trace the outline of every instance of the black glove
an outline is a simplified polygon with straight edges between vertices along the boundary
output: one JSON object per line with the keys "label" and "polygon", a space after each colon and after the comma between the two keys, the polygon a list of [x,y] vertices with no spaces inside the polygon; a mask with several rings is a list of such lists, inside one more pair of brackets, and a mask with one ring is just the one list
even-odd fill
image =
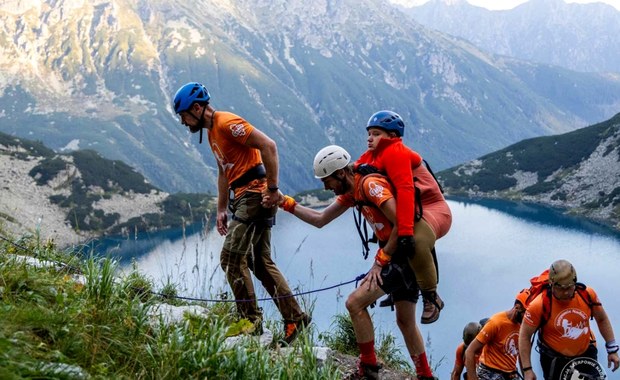
{"label": "black glove", "polygon": [[415,251],[415,241],[413,236],[399,236],[397,242],[397,249],[395,254],[403,257],[409,259],[413,258]]}

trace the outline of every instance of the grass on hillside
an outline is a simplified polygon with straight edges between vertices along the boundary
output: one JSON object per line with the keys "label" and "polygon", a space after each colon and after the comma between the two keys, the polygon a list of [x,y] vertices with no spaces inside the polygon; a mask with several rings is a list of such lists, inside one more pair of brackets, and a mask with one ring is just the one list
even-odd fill
{"label": "grass on hillside", "polygon": [[[40,378],[65,379],[189,379],[340,379],[344,374],[329,362],[319,366],[312,350],[312,335],[304,333],[294,344],[293,354],[284,354],[277,348],[278,331],[271,346],[263,347],[254,340],[231,347],[224,343],[234,315],[234,303],[222,303],[206,306],[207,312],[202,316],[186,315],[182,322],[169,324],[153,319],[147,312],[150,306],[168,301],[177,305],[185,302],[169,298],[177,295],[174,286],[167,284],[164,289],[154,292],[152,283],[135,271],[118,279],[117,262],[108,258],[100,259],[91,257],[83,260],[58,250],[50,243],[43,243],[35,237],[11,240],[0,234],[0,321],[0,379]],[[379,354],[386,363],[409,369],[408,363],[396,358],[400,352],[389,337],[379,344]],[[355,344],[351,330],[339,331],[325,341],[331,348],[338,350],[340,340]],[[55,267],[37,267],[18,258],[27,256],[56,263]],[[337,320],[346,324],[348,317],[337,316]],[[83,276],[83,282],[75,282],[75,275]],[[354,347],[349,347],[351,354],[358,355]]]}

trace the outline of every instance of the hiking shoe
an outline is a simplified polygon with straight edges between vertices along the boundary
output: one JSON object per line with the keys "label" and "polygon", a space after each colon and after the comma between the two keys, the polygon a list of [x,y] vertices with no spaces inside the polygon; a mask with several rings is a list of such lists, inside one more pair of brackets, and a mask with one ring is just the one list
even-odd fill
{"label": "hiking shoe", "polygon": [[436,292],[424,292],[423,295],[423,312],[421,316],[421,324],[431,324],[439,319],[440,313],[444,306],[444,302],[442,300]]}
{"label": "hiking shoe", "polygon": [[382,367],[380,364],[374,365],[367,364],[360,362],[358,364],[358,369],[354,372],[345,377],[345,380],[375,380],[379,379],[379,371]]}
{"label": "hiking shoe", "polygon": [[311,323],[312,318],[306,314],[303,314],[300,320],[295,322],[285,322],[285,331],[284,338],[282,342],[287,345],[290,345],[298,336],[301,331]]}

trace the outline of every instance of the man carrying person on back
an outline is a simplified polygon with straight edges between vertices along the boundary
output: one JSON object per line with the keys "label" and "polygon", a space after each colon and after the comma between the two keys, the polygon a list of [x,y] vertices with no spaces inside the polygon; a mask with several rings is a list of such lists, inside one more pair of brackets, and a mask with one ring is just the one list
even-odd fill
{"label": "man carrying person on back", "polygon": [[430,324],[438,319],[444,303],[437,293],[438,273],[434,248],[436,240],[447,234],[451,226],[452,218],[450,209],[434,176],[423,162],[422,157],[404,144],[402,140],[405,130],[405,124],[400,114],[385,110],[374,113],[367,122],[368,148],[355,163],[355,169],[361,172],[370,168],[384,174],[393,185],[398,202],[396,215],[398,232],[398,247],[404,251],[409,252],[408,260],[415,273],[424,303],[421,324]]}
{"label": "man carrying person on back", "polygon": [[609,368],[616,372],[620,364],[618,353],[619,347],[615,339],[611,323],[595,291],[591,288],[577,282],[576,270],[568,260],[557,260],[549,268],[549,285],[528,305],[524,320],[520,330],[519,344],[520,358],[523,367],[524,379],[533,380],[537,378],[531,365],[532,336],[538,330],[538,348],[544,379],[549,380],[569,379],[572,373],[592,375],[596,379],[601,378],[601,369],[597,361],[598,350],[595,344],[596,340],[588,320],[592,318],[596,321],[598,328],[605,341]]}
{"label": "man carrying person on back", "polygon": [[[526,293],[520,292],[517,296],[511,309],[497,313],[490,317],[476,337],[467,348],[465,355],[465,360],[468,380],[506,380],[518,378],[517,366],[519,337],[518,336],[520,326],[525,310]],[[477,368],[475,357],[482,350]]]}
{"label": "man carrying person on back", "polygon": [[[221,253],[220,262],[235,297],[238,314],[253,323],[258,334],[262,333],[262,311],[257,305],[255,292],[250,271],[259,279],[274,301],[281,314],[285,324],[284,342],[289,344],[295,339],[301,329],[310,323],[311,318],[302,311],[283,275],[271,258],[271,228],[274,223],[277,206],[275,201],[262,203],[264,195],[278,194],[278,154],[275,142],[242,118],[229,112],[217,111],[209,104],[210,96],[206,87],[199,83],[191,82],[179,88],[174,97],[174,110],[181,118],[181,123],[189,128],[192,133],[200,132],[200,143],[202,139],[203,128],[207,130],[209,144],[218,163],[218,193],[216,225],[218,233],[226,236]],[[231,202],[232,222],[228,223],[229,190],[235,194]]]}
{"label": "man carrying person on back", "polygon": [[314,164],[315,177],[321,179],[326,190],[331,190],[338,196],[336,200],[323,210],[317,210],[302,206],[289,196],[281,196],[280,207],[306,222],[319,228],[327,224],[342,214],[351,207],[359,206],[363,215],[372,226],[379,241],[379,247],[373,265],[357,289],[350,294],[345,304],[351,317],[360,354],[359,370],[349,378],[353,379],[377,379],[379,370],[374,345],[374,328],[367,307],[387,293],[392,293],[395,306],[397,323],[416,369],[418,380],[430,380],[434,378],[426,356],[423,338],[415,320],[415,307],[419,294],[415,276],[407,260],[408,252],[399,251],[397,242],[396,213],[396,201],[393,188],[388,180],[380,174],[362,175],[354,172],[349,165],[350,159],[348,152],[339,146],[331,145],[320,150],[315,157]]}

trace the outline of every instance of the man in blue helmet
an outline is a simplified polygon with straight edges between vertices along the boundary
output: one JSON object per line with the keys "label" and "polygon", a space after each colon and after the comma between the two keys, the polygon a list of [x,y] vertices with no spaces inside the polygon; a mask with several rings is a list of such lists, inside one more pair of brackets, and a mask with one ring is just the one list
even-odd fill
{"label": "man in blue helmet", "polygon": [[[275,142],[266,135],[239,116],[229,112],[217,111],[209,104],[210,96],[205,86],[196,82],[190,82],[179,88],[174,97],[174,110],[180,116],[182,124],[188,127],[192,133],[200,132],[202,142],[202,132],[206,128],[209,144],[218,163],[218,193],[216,225],[218,233],[226,236],[221,253],[220,262],[234,294],[239,315],[254,323],[257,333],[262,333],[262,310],[258,307],[250,270],[256,276],[272,297],[282,316],[285,324],[284,342],[289,345],[297,336],[300,330],[311,322],[311,318],[302,311],[283,275],[271,258],[271,228],[274,222],[278,205],[268,200],[268,194],[278,194],[278,154]],[[230,204],[233,219],[228,224],[229,190],[234,194]]]}

